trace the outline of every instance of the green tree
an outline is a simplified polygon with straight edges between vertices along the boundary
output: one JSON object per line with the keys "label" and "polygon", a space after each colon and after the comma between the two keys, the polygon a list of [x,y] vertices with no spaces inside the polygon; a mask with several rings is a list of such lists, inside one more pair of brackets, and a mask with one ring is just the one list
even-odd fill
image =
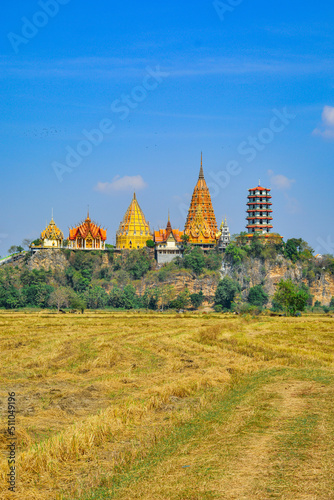
{"label": "green tree", "polygon": [[246,251],[242,248],[238,247],[235,243],[230,243],[225,250],[225,255],[230,257],[230,260],[231,258],[233,264],[238,264],[244,260],[244,259],[247,255]]}
{"label": "green tree", "polygon": [[124,308],[127,309],[131,309],[136,308],[140,306],[140,302],[135,289],[132,285],[126,285],[124,288],[122,295],[122,303]]}
{"label": "green tree", "polygon": [[278,306],[280,308],[284,310],[287,315],[294,315],[298,311],[303,311],[305,308],[310,298],[310,293],[308,288],[304,285],[297,286],[290,280],[281,280],[278,285],[275,293],[273,299],[273,304],[274,308]]}
{"label": "green tree", "polygon": [[87,308],[86,303],[83,297],[76,293],[72,290],[72,292],[70,295],[69,304],[72,309],[76,309],[81,310],[82,315],[83,314],[85,309]]}
{"label": "green tree", "polygon": [[221,268],[222,260],[222,253],[215,249],[208,251],[205,255],[205,268],[211,270],[218,270]]}
{"label": "green tree", "polygon": [[89,287],[84,293],[83,295],[88,308],[91,309],[101,309],[105,308],[108,302],[108,295],[104,289],[102,287],[98,286],[92,286],[94,287]]}
{"label": "green tree", "polygon": [[190,297],[189,291],[190,290],[186,289],[179,293],[179,295],[170,302],[169,307],[173,309],[184,309],[189,305]]}
{"label": "green tree", "polygon": [[184,264],[184,267],[187,268],[191,269],[196,275],[198,275],[202,273],[205,267],[205,258],[203,250],[199,246],[195,246],[188,251],[185,251],[183,260]]}
{"label": "green tree", "polygon": [[288,239],[285,245],[285,250],[284,252],[286,257],[288,258],[294,263],[297,261],[299,254],[301,242],[303,240],[299,239],[293,238],[292,239]]}
{"label": "green tree", "polygon": [[254,233],[251,239],[251,242],[248,248],[248,252],[251,257],[256,258],[260,258],[263,256],[262,254],[264,247],[263,237],[259,236],[259,234],[258,233]]}
{"label": "green tree", "polygon": [[89,287],[91,280],[92,270],[88,268],[83,268],[81,272],[75,269],[75,268],[70,266],[66,271],[66,275],[68,284],[77,292],[83,292]]}
{"label": "green tree", "polygon": [[195,309],[197,309],[202,305],[204,298],[204,296],[202,290],[199,291],[201,292],[191,294],[190,296],[190,300],[192,305]]}
{"label": "green tree", "polygon": [[150,239],[146,241],[146,246],[149,248],[155,248],[155,244],[153,240]]}
{"label": "green tree", "polygon": [[334,297],[331,297],[331,299],[329,307],[332,309],[334,309]]}
{"label": "green tree", "polygon": [[286,257],[289,258],[294,264],[298,260],[307,260],[312,258],[313,251],[311,247],[304,240],[300,238],[292,238],[287,240],[284,252]]}
{"label": "green tree", "polygon": [[189,235],[185,234],[184,233],[181,237],[182,242],[184,247],[186,247],[188,245],[189,239]]}
{"label": "green tree", "polygon": [[23,304],[26,306],[35,307],[46,308],[48,304],[49,298],[54,289],[53,287],[44,283],[38,283],[23,287],[22,292]]}
{"label": "green tree", "polygon": [[110,291],[108,303],[111,307],[118,308],[122,308],[123,306],[122,296],[123,292],[117,287],[113,287],[111,291]]}
{"label": "green tree", "polygon": [[150,289],[146,289],[142,298],[142,302],[144,307],[148,309],[154,310],[157,309],[159,298],[159,288],[154,288]]}
{"label": "green tree", "polygon": [[268,301],[268,294],[266,293],[261,285],[255,285],[254,287],[250,288],[247,301],[252,305],[261,307],[265,305]]}
{"label": "green tree", "polygon": [[12,285],[10,285],[6,288],[2,286],[0,288],[0,308],[10,309],[14,309],[18,308],[22,306],[22,300],[20,290],[16,288]]}
{"label": "green tree", "polygon": [[124,255],[122,255],[122,262],[120,262],[120,259],[117,259],[117,263],[125,270],[129,273],[131,277],[135,279],[139,279],[143,276],[150,270],[151,266],[151,260],[148,253],[146,249],[142,249],[138,250],[132,250],[128,252],[124,252]]}
{"label": "green tree", "polygon": [[226,276],[219,282],[215,294],[215,305],[220,305],[226,309],[230,309],[235,296],[240,290],[240,286],[237,281],[234,281],[231,277]]}

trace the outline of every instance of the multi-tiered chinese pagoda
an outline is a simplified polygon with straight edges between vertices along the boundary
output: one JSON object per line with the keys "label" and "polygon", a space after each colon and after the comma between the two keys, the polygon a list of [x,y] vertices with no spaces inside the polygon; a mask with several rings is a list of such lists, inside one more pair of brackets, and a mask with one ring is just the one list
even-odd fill
{"label": "multi-tiered chinese pagoda", "polygon": [[270,189],[263,187],[259,184],[257,187],[249,189],[247,208],[247,219],[248,223],[246,227],[250,234],[256,233],[265,235],[268,234],[273,227],[271,223],[272,219],[272,208]]}

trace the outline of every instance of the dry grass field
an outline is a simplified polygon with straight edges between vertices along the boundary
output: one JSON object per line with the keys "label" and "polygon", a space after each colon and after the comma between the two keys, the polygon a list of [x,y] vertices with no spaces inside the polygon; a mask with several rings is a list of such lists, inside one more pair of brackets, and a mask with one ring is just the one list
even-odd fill
{"label": "dry grass field", "polygon": [[[161,500],[262,499],[320,500],[334,499],[334,320],[329,317],[312,316],[299,318],[243,317],[214,314],[180,314],[88,312],[82,315],[60,315],[45,311],[40,313],[0,312],[1,458],[0,471],[1,499],[40,500],[79,500],[126,499]],[[16,494],[7,490],[7,446],[6,425],[8,392],[16,392],[17,480]]]}

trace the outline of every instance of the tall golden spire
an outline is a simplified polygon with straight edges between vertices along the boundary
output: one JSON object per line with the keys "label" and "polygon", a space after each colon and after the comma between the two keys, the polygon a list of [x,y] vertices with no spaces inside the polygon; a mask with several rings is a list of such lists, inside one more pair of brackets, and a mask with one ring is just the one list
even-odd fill
{"label": "tall golden spire", "polygon": [[204,179],[204,175],[202,163],[202,151],[201,153],[201,163],[199,175],[199,179]]}
{"label": "tall golden spire", "polygon": [[201,155],[201,166],[198,180],[194,189],[185,227],[185,234],[189,236],[189,242],[194,244],[213,245],[216,243],[217,224],[212,204],[210,193],[204,178],[202,159],[202,152]]}

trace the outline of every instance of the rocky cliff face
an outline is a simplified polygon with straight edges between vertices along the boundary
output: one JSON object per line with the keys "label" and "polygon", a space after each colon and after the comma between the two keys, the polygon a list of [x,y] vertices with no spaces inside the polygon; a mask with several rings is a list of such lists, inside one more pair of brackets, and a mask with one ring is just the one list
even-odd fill
{"label": "rocky cliff face", "polygon": [[334,296],[334,276],[324,271],[310,283],[303,277],[303,269],[300,263],[295,264],[279,255],[276,262],[264,261],[260,259],[250,259],[243,263],[234,266],[227,262],[223,262],[221,273],[222,277],[229,276],[238,281],[242,288],[243,299],[247,297],[249,289],[256,285],[261,284],[268,295],[272,297],[275,292],[276,287],[281,279],[290,279],[296,283],[304,283],[310,287],[311,294],[313,295],[313,303],[318,300],[323,305],[329,305],[332,296]]}
{"label": "rocky cliff face", "polygon": [[[197,293],[201,290],[209,302],[213,300],[219,280],[225,276],[229,276],[238,281],[242,288],[242,296],[246,299],[249,290],[253,285],[262,284],[269,297],[273,296],[277,285],[281,279],[290,279],[297,284],[303,282],[308,285],[313,296],[313,302],[318,300],[323,305],[328,305],[334,295],[334,276],[323,270],[310,284],[303,276],[303,269],[300,263],[294,264],[279,255],[275,263],[258,259],[248,259],[242,264],[234,265],[224,259],[221,271],[196,278],[192,273],[184,270],[168,274],[163,283],[156,280],[147,281],[145,277],[139,282],[134,282],[136,288],[140,294],[144,293],[145,289],[166,284],[173,286],[177,294],[187,287],[190,293]],[[70,264],[62,250],[43,249],[34,254],[26,261],[20,260],[19,267],[26,267],[30,270],[39,269],[65,271]],[[107,254],[103,254],[101,267],[109,267],[110,265]]]}
{"label": "rocky cliff face", "polygon": [[170,285],[175,289],[175,295],[177,295],[186,288],[189,290],[190,294],[201,291],[207,300],[207,302],[211,302],[213,300],[218,283],[220,279],[220,273],[218,272],[198,277],[189,272],[181,269],[180,272],[172,273],[162,282],[147,282],[144,278],[141,283],[141,284],[136,287],[141,295],[148,288]]}
{"label": "rocky cliff face", "polygon": [[34,269],[38,270],[43,269],[47,271],[48,269],[54,270],[65,271],[69,264],[63,251],[58,249],[41,249],[32,255],[27,262],[27,267],[30,271]]}

